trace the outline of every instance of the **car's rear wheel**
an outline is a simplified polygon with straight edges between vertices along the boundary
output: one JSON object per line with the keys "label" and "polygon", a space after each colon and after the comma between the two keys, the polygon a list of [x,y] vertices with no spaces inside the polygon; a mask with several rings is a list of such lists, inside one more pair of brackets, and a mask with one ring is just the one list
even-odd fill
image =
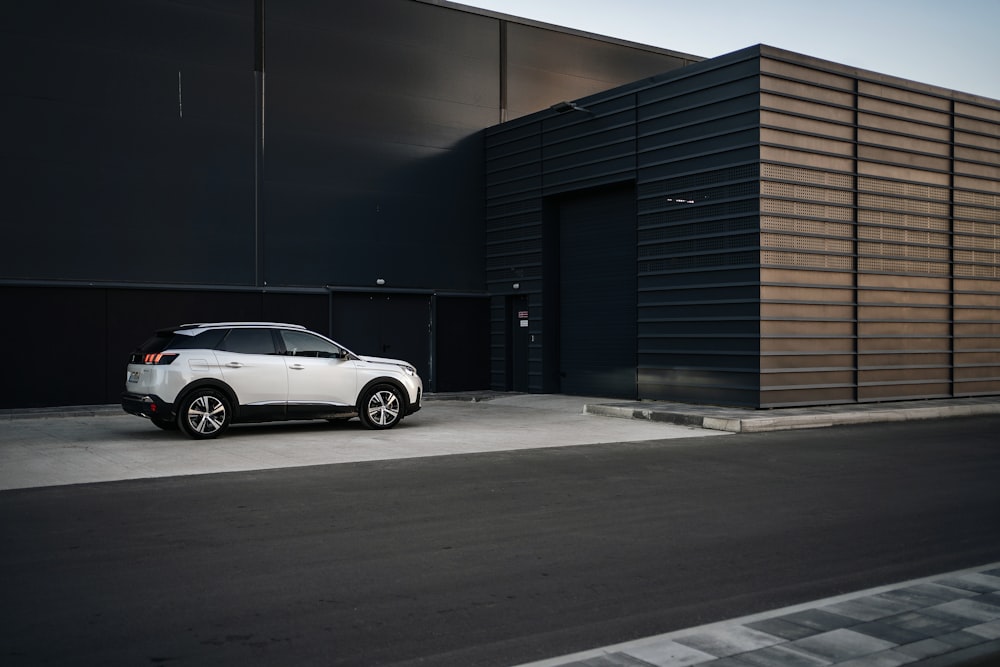
{"label": "car's rear wheel", "polygon": [[230,403],[226,396],[217,390],[209,388],[193,390],[181,403],[178,418],[178,425],[188,436],[194,439],[208,439],[218,437],[227,429],[231,422],[232,414]]}
{"label": "car's rear wheel", "polygon": [[367,428],[374,429],[388,429],[399,423],[403,417],[403,399],[400,390],[390,384],[377,384],[366,391],[359,407],[359,413],[360,419]]}

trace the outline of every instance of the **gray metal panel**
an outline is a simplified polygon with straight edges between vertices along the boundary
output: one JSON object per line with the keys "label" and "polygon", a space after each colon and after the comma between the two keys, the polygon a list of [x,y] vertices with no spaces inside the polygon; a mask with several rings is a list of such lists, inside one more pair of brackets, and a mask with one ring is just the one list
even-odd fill
{"label": "gray metal panel", "polygon": [[482,216],[482,140],[473,134],[499,119],[499,21],[471,13],[410,1],[378,0],[364,3],[276,2],[267,9],[267,138],[265,178],[265,268],[268,284],[303,284],[374,285],[378,277],[395,287],[447,286],[452,289],[482,289],[483,258],[469,249],[483,246],[483,228],[473,222]]}
{"label": "gray metal panel", "polygon": [[[574,98],[691,61],[692,57],[516,21],[511,42],[501,49],[501,33],[510,20],[479,11],[408,0],[375,0],[357,3],[303,1],[267,3],[262,29],[255,23],[255,3],[222,0],[192,4],[101,1],[84,5],[58,0],[13,5],[1,29],[0,52],[15,66],[3,70],[5,126],[16,128],[0,154],[0,170],[14,197],[6,207],[16,221],[0,251],[0,273],[8,279],[251,285],[371,284],[379,276],[398,287],[483,288],[482,227],[482,130],[506,114],[500,95],[505,86],[523,103],[528,88],[523,71],[545,71],[567,82],[559,92]],[[202,240],[182,253],[135,253],[136,236],[162,227]],[[377,247],[393,260],[377,266],[368,252],[342,252],[347,238],[362,248]],[[268,150],[254,149],[262,118]],[[507,60],[522,71],[508,82]],[[538,97],[533,111],[550,103]],[[262,173],[263,193],[255,191]]]}
{"label": "gray metal panel", "polygon": [[622,45],[589,39],[582,35],[554,32],[535,26],[510,23],[507,30],[508,52],[508,119],[514,119],[550,106],[564,100],[572,100],[598,93],[622,84],[677,68],[692,63],[690,59],[639,48],[626,48]]}
{"label": "gray metal panel", "polygon": [[[5,184],[5,240],[0,245],[0,278],[29,279],[240,284],[253,280],[253,3],[176,4],[150,1],[78,3],[42,0],[8,6],[0,33],[0,54],[9,65],[0,74],[5,97],[0,119],[9,131],[0,151],[0,176]],[[176,252],[157,251],[168,230],[172,239],[200,239]]]}

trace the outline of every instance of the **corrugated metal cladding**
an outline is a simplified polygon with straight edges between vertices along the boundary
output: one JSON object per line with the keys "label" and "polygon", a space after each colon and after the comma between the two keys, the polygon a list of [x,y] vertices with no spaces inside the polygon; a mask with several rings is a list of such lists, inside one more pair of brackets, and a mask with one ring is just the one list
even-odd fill
{"label": "corrugated metal cladding", "polygon": [[[130,350],[156,328],[192,320],[280,318],[316,327],[364,353],[378,353],[387,345],[417,365],[432,390],[483,389],[488,383],[488,312],[484,278],[484,127],[698,60],[693,56],[578,33],[434,0],[212,0],[208,2],[34,0],[8,4],[0,30],[2,125],[9,130],[0,148],[0,177],[6,185],[0,211],[0,307],[29,314],[40,330],[87,332],[88,340],[110,341],[105,353],[62,384],[59,393],[23,354],[18,332],[0,330],[0,364],[12,381],[0,384],[0,408],[114,402],[119,398],[121,367]],[[71,293],[88,308],[65,307]]]}
{"label": "corrugated metal cladding", "polygon": [[[558,390],[560,351],[551,341],[551,329],[558,330],[559,274],[544,264],[557,256],[556,205],[611,182],[635,184],[636,222],[608,224],[605,235],[634,234],[636,239],[636,375],[638,397],[765,407],[1000,394],[1000,102],[870,73],[761,45],[578,101],[583,110],[543,112],[487,131],[487,277],[493,294],[510,293],[514,282],[527,294],[535,343],[528,349],[533,390]],[[495,324],[501,299],[493,298],[493,386],[504,383],[503,329]]]}

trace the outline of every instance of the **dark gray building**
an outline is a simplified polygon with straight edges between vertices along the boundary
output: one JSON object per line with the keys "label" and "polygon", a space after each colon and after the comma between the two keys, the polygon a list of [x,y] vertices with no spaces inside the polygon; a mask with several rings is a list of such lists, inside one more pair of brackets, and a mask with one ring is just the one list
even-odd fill
{"label": "dark gray building", "polygon": [[7,326],[0,331],[0,408],[116,402],[127,353],[156,328],[190,321],[275,320],[306,324],[363,353],[402,357],[416,363],[430,390],[483,389],[489,385],[489,308],[484,265],[484,128],[572,99],[696,62],[699,58],[439,2],[420,0],[313,1],[217,0],[185,4],[153,0],[41,0],[8,6],[0,30],[3,100],[0,119],[7,132],[0,153],[4,199],[0,209],[0,301]]}
{"label": "dark gray building", "polygon": [[710,60],[430,0],[165,2],[158,0],[41,1],[13,5],[0,29],[5,101],[0,117],[9,132],[0,152],[5,196],[0,213],[0,305],[10,325],[0,331],[0,408],[116,402],[127,353],[155,328],[190,321],[273,320],[306,324],[363,353],[406,358],[417,365],[431,392],[486,388],[720,403],[760,407],[1000,394],[1000,102],[759,46]]}
{"label": "dark gray building", "polygon": [[492,305],[493,387],[767,407],[1000,394],[1000,102],[852,68],[760,45],[577,100],[487,130],[487,273]]}

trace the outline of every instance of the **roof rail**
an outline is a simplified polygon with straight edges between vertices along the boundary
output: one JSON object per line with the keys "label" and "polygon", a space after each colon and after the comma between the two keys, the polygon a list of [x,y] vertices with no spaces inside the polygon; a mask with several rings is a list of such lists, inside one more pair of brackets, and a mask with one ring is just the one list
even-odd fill
{"label": "roof rail", "polygon": [[251,321],[232,321],[230,322],[216,322],[188,323],[180,325],[178,328],[200,328],[237,327],[258,327],[262,326],[273,327],[282,327],[306,330],[305,326],[296,324],[260,321],[259,322]]}

